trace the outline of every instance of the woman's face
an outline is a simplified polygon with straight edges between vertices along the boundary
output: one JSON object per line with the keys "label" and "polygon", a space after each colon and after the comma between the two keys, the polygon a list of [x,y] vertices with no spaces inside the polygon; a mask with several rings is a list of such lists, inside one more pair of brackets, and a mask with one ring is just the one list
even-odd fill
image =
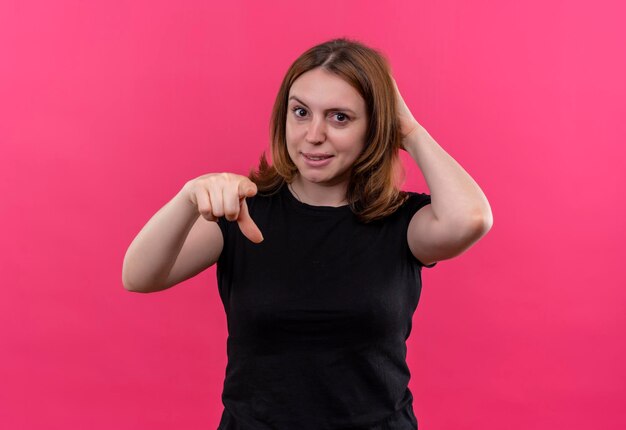
{"label": "woman's face", "polygon": [[[339,77],[321,68],[317,68],[302,74],[292,85],[289,93],[286,126],[286,139],[288,152],[303,180],[316,183],[335,185],[348,180],[352,165],[364,148],[367,125],[366,103],[360,94],[349,84]],[[317,154],[325,158],[320,160],[312,160],[306,155],[313,156]]]}

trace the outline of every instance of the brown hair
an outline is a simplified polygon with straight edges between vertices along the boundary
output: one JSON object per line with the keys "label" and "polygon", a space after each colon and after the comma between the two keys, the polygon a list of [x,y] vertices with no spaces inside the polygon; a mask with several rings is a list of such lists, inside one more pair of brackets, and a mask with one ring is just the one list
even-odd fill
{"label": "brown hair", "polygon": [[257,185],[259,194],[273,194],[286,182],[291,184],[298,169],[289,156],[286,144],[286,121],[289,91],[294,81],[302,74],[316,68],[321,68],[338,76],[354,87],[364,99],[367,108],[368,122],[364,149],[352,166],[346,197],[352,211],[364,223],[383,218],[395,212],[404,202],[408,196],[406,192],[399,190],[399,184],[405,180],[405,172],[399,156],[401,145],[400,125],[397,118],[396,95],[387,60],[381,53],[356,41],[343,38],[337,38],[312,47],[295,60],[286,73],[275,100],[270,123],[270,139],[273,166],[267,163],[265,151],[261,155],[257,173],[252,169],[247,177]]}

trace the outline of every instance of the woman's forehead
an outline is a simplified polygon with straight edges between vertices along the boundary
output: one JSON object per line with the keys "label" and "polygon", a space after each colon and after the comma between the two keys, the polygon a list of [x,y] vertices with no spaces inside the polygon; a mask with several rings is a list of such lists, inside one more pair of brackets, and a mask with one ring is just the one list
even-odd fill
{"label": "woman's forehead", "polygon": [[321,72],[316,69],[305,73],[297,78],[289,90],[289,101],[295,100],[300,103],[305,104],[309,107],[319,107],[320,109],[355,110],[359,111],[365,108],[365,102],[359,92],[347,82],[341,78],[329,72]]}

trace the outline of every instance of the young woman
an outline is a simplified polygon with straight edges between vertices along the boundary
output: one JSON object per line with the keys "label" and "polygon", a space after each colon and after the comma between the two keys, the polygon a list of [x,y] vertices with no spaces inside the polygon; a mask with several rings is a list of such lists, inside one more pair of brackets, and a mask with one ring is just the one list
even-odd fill
{"label": "young woman", "polygon": [[[258,170],[244,176],[232,173],[211,173],[188,181],[178,194],[154,215],[130,245],[124,260],[123,280],[126,290],[148,293],[169,288],[217,263],[218,288],[228,321],[228,359],[222,397],[224,408],[219,429],[417,429],[409,383],[410,373],[406,363],[406,343],[421,290],[421,270],[463,253],[489,231],[493,222],[489,203],[477,184],[458,163],[441,148],[413,116],[401,97],[384,56],[356,41],[337,38],[307,50],[290,66],[278,92],[271,119],[271,166],[262,154]],[[407,150],[424,175],[432,195],[398,190],[404,178],[398,151]]]}

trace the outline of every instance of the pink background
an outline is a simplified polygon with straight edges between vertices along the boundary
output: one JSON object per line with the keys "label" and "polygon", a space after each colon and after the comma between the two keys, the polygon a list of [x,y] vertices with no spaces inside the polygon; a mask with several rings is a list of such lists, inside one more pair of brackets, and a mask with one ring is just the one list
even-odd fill
{"label": "pink background", "polygon": [[[495,224],[487,236],[465,254],[423,271],[424,288],[408,343],[414,405],[420,429],[626,429],[625,240],[626,70],[624,9],[619,2],[543,1],[375,1],[283,2],[265,2],[67,1],[4,0],[0,5],[0,157],[2,298],[0,302],[0,429],[216,429],[222,409],[221,392],[226,362],[226,320],[216,287],[215,266],[170,290],[145,295],[127,292],[121,284],[122,260],[129,244],[149,218],[190,179],[209,172],[230,171],[245,175],[268,144],[269,115],[280,81],[293,60],[312,45],[340,35],[355,38],[381,50],[391,62],[399,88],[416,118],[480,185],[491,203]],[[408,177],[404,189],[428,192],[422,175],[408,154],[403,154]]]}

